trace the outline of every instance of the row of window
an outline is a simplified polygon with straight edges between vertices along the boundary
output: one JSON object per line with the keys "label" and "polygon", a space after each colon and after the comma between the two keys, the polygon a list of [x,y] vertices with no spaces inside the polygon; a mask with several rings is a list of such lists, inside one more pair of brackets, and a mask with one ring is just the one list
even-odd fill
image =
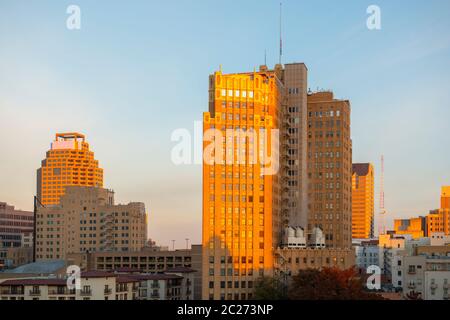
{"label": "row of window", "polygon": [[[241,288],[246,289],[244,288],[249,288],[249,289],[253,288],[253,281],[240,281],[242,282],[236,281],[232,281],[224,282],[226,281],[221,281],[220,284],[220,288],[223,289],[227,288],[231,289],[234,288],[236,289]],[[210,289],[214,289],[215,282],[211,281],[210,280],[209,287]],[[234,283],[234,287],[233,285]]]}
{"label": "row of window", "polygon": [[340,117],[341,113],[341,111],[339,110],[333,111],[335,110],[332,110],[328,111],[321,111],[309,112],[308,115],[310,118],[313,117],[319,118],[326,117]]}
{"label": "row of window", "polygon": [[238,97],[247,98],[247,97],[251,99],[254,98],[254,91],[237,90],[233,90],[229,89],[230,90],[222,89],[221,92],[221,96],[224,97],[228,96],[229,97]]}

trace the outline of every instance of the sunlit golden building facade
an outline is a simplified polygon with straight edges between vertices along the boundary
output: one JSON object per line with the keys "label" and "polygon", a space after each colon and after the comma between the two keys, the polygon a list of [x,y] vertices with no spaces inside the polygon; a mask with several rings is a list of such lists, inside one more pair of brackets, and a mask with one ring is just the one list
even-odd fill
{"label": "sunlit golden building facade", "polygon": [[433,210],[428,214],[426,222],[428,236],[435,232],[441,232],[446,235],[450,235],[450,186],[443,186],[441,189],[441,205],[440,209]]}
{"label": "sunlit golden building facade", "polygon": [[317,92],[308,95],[308,175],[309,182],[308,191],[308,237],[310,237],[312,228],[320,228],[324,234],[326,247],[343,249],[351,248],[352,234],[352,145],[350,131],[350,101],[334,99],[333,92]]}
{"label": "sunlit golden building facade", "polygon": [[[332,93],[307,94],[307,68],[302,62],[275,66],[273,71],[262,65],[258,71],[232,74],[223,74],[221,70],[210,76],[209,89],[209,111],[203,114],[203,216],[202,299],[241,300],[252,299],[255,283],[259,277],[280,274],[280,250],[288,245],[284,232],[293,227],[307,234],[307,246],[311,245],[317,257],[323,240],[331,250],[344,249],[347,258],[354,255],[351,249],[351,184],[352,168],[350,130],[350,105],[348,100],[335,100]],[[320,178],[325,190],[311,189],[313,172],[319,176],[319,171],[324,172]],[[318,217],[319,210],[312,210],[319,197],[325,201],[331,192],[330,200],[323,204],[323,216]],[[319,170],[313,170],[319,163],[310,156],[316,152],[321,153]],[[313,130],[312,122],[320,119],[322,132]],[[267,134],[268,130],[276,131],[277,135]],[[352,263],[351,259],[344,259],[344,263]],[[326,258],[320,266],[326,266]],[[330,250],[330,257],[336,258]]]}
{"label": "sunlit golden building facade", "polygon": [[450,186],[443,186],[441,189],[441,209],[450,209]]}
{"label": "sunlit golden building facade", "polygon": [[443,233],[446,235],[450,235],[450,209],[438,209],[430,211],[426,218],[427,231],[428,235],[437,232]]}
{"label": "sunlit golden building facade", "polygon": [[52,142],[51,147],[37,172],[37,196],[40,202],[44,205],[54,205],[59,203],[60,197],[64,194],[66,186],[84,186],[103,187],[103,169],[100,168],[98,162],[94,157],[94,153],[89,149],[89,145],[86,141],[84,135],[77,133],[57,133],[54,141]]}
{"label": "sunlit golden building facade", "polygon": [[443,233],[446,235],[450,235],[450,186],[443,186],[441,189],[441,195],[440,200],[441,207],[438,209],[428,211],[430,213],[424,216],[406,219],[398,219],[394,220],[394,230],[396,234],[403,235],[410,234],[414,239],[418,239],[422,237],[431,237],[435,233]]}
{"label": "sunlit golden building facade", "polygon": [[[281,232],[280,211],[280,185],[278,168],[279,148],[277,139],[272,136],[272,129],[278,129],[281,113],[281,102],[283,86],[277,76],[277,71],[268,71],[263,68],[257,72],[233,74],[224,74],[219,71],[210,76],[209,93],[209,112],[204,113],[203,212],[203,299],[243,300],[252,298],[253,286],[259,276],[270,275],[273,271],[273,249],[279,244]],[[268,165],[263,163],[264,153],[270,153],[272,172],[266,172]]]}
{"label": "sunlit golden building facade", "polygon": [[427,223],[426,225],[427,217],[416,217],[418,218],[402,219],[394,219],[394,230],[395,234],[400,235],[410,235],[414,239],[418,239],[427,236]]}
{"label": "sunlit golden building facade", "polygon": [[372,164],[368,163],[355,163],[352,167],[352,237],[355,239],[368,239],[374,237],[374,168]]}

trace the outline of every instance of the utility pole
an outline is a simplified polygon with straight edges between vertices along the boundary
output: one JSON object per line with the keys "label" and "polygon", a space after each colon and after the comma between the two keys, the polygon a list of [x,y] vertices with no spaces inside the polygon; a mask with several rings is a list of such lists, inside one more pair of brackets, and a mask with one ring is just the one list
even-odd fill
{"label": "utility pole", "polygon": [[381,164],[380,185],[380,202],[379,207],[380,205],[379,218],[379,235],[384,234],[385,234],[386,230],[385,229],[385,217],[386,213],[385,206],[384,182],[384,155],[382,155],[381,158]]}

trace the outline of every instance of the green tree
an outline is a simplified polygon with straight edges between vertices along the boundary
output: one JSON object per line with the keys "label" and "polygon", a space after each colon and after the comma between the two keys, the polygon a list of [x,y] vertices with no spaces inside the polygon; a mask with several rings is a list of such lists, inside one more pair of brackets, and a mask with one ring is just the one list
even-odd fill
{"label": "green tree", "polygon": [[285,300],[287,299],[285,287],[283,283],[279,279],[265,276],[258,279],[255,285],[255,296],[254,296],[256,300]]}

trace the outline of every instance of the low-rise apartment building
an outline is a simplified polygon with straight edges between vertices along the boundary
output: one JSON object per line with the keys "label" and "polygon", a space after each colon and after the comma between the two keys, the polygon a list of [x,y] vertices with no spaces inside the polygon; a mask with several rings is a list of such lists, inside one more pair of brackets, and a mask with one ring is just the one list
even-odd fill
{"label": "low-rise apartment building", "polygon": [[139,287],[139,298],[142,300],[182,300],[182,291],[183,293],[182,283],[183,277],[178,275],[170,274],[148,274],[144,275],[133,276],[140,282]]}
{"label": "low-rise apartment building", "polygon": [[287,274],[288,277],[297,275],[300,270],[313,269],[321,269],[327,267],[335,267],[344,270],[355,266],[355,257],[354,250],[350,249],[318,248],[278,248],[275,252],[275,266],[276,274]]}
{"label": "low-rise apartment building", "polygon": [[188,275],[194,283],[194,290],[195,294],[192,298],[196,300],[201,299],[201,256],[202,252],[201,245],[192,245],[190,250],[165,250],[158,248],[144,248],[143,250],[134,252],[99,252],[79,254],[72,254],[68,256],[68,262],[79,266],[83,270],[116,271],[122,269],[133,269],[141,272],[154,274],[161,273],[171,270],[179,270],[183,268],[189,268],[197,271]]}
{"label": "low-rise apartment building", "polygon": [[192,300],[194,296],[194,284],[192,278],[194,270],[187,268],[180,269],[167,270],[167,273],[157,274],[142,274],[130,269],[125,272],[111,272],[95,271],[81,272],[80,285],[77,289],[69,287],[67,277],[55,277],[13,278],[0,280],[0,300]]}
{"label": "low-rise apartment building", "polygon": [[[67,283],[67,279],[63,278],[33,278],[13,279],[3,280],[0,284],[0,299],[3,300],[114,300],[118,298],[116,294],[116,286],[119,282],[123,286],[124,284],[132,286],[135,281],[120,278],[117,274],[102,272],[93,271],[81,273],[80,284],[80,288],[70,289]],[[135,295],[129,294],[126,299],[130,300],[137,297],[137,289]],[[122,294],[121,286],[119,290]]]}
{"label": "low-rise apartment building", "polygon": [[405,299],[443,300],[449,300],[450,268],[450,247],[444,248],[429,247],[421,247],[417,248],[418,255],[412,256],[403,256],[403,295]]}

